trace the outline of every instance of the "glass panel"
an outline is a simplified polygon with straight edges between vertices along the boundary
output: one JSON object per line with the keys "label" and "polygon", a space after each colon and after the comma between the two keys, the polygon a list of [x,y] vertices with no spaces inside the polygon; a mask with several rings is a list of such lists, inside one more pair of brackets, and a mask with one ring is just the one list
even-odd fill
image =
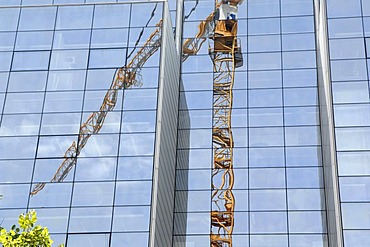
{"label": "glass panel", "polygon": [[273,34],[280,34],[280,18],[262,18],[260,19],[250,19],[248,23],[248,34],[250,35],[254,35]]}
{"label": "glass panel", "polygon": [[284,83],[283,81],[284,87],[302,87],[317,86],[317,73],[316,69],[305,69],[303,70],[285,70],[283,71]]}
{"label": "glass panel", "polygon": [[[283,113],[282,108],[261,108],[259,109],[249,109],[249,126],[252,127],[275,126],[282,126],[283,124]],[[236,111],[233,111],[233,115],[234,113]]]}
{"label": "glass panel", "polygon": [[357,59],[359,60],[341,60],[331,61],[331,70],[332,80],[335,81],[359,80],[367,80],[367,74],[366,61],[362,59]]}
{"label": "glass panel", "polygon": [[0,31],[16,31],[18,23],[18,19],[20,10],[19,8],[1,8],[0,11]]}
{"label": "glass panel", "polygon": [[68,243],[67,243],[69,247],[78,247],[82,246],[89,247],[94,247],[109,246],[109,242],[110,234],[69,234],[68,237]]}
{"label": "glass panel", "polygon": [[156,119],[156,112],[154,111],[127,111],[123,113],[122,121],[122,125],[121,132],[125,133],[144,132],[153,132],[155,131]]}
{"label": "glass panel", "polygon": [[180,149],[195,148],[210,148],[212,144],[212,131],[209,129],[196,129],[192,130],[182,130],[178,131],[178,148]]}
{"label": "glass panel", "polygon": [[250,18],[269,17],[279,16],[280,14],[280,10],[279,1],[277,0],[266,0],[264,1],[252,1],[248,2],[248,17]]}
{"label": "glass panel", "polygon": [[68,148],[69,148],[72,143],[72,142],[77,140],[77,136],[43,136],[39,138],[38,152],[37,153],[38,158],[44,158],[57,157],[62,158],[67,149]]}
{"label": "glass panel", "polygon": [[252,246],[269,247],[273,247],[277,246],[282,247],[288,247],[288,239],[287,235],[251,235],[250,238],[250,245]]}
{"label": "glass panel", "polygon": [[284,105],[287,106],[298,106],[313,105],[317,105],[318,103],[318,95],[317,88],[286,88],[288,89],[284,89]]}
{"label": "glass panel", "polygon": [[[93,27],[96,28],[103,28],[124,27],[128,27],[129,22],[130,10],[130,5],[128,4],[121,4],[119,5],[99,5],[95,7],[94,20]],[[141,16],[145,16],[144,12],[143,14],[142,12]],[[142,11],[142,9],[139,10]],[[136,3],[135,6],[137,5]]]}
{"label": "glass panel", "polygon": [[333,95],[333,99],[334,103],[358,103],[369,102],[369,89],[368,82],[366,81],[361,81],[355,82],[336,83],[332,84]]}
{"label": "glass panel", "polygon": [[340,189],[341,201],[346,202],[370,202],[370,177],[341,177],[340,180]]}
{"label": "glass panel", "polygon": [[[284,51],[305,50],[314,50],[315,48],[315,37],[314,33],[310,33],[306,34],[296,34],[282,35],[282,43],[283,45],[282,50]],[[299,2],[302,3],[302,2],[303,1]]]}
{"label": "glass panel", "polygon": [[333,59],[348,59],[365,58],[365,50],[364,43],[363,39],[357,38],[359,39],[339,39],[329,40],[330,50],[330,58]]}
{"label": "glass panel", "polygon": [[302,17],[288,17],[282,18],[282,32],[286,34],[287,33],[299,33],[310,32],[314,32],[314,20],[313,16],[304,16]]}
{"label": "glass panel", "polygon": [[42,111],[42,107],[43,101],[44,98],[43,93],[8,93],[6,99],[4,113],[38,113]]}
{"label": "glass panel", "polygon": [[338,161],[338,165],[339,175],[344,176],[349,175],[347,176],[360,175],[370,175],[370,152],[337,152]]}
{"label": "glass panel", "polygon": [[45,226],[49,229],[50,233],[65,233],[67,229],[67,226],[69,214],[69,208],[63,208],[47,209],[43,209],[39,208],[41,209],[37,209],[37,217],[38,219],[37,224],[42,225],[40,226]]}
{"label": "glass panel", "polygon": [[369,219],[370,211],[370,204],[368,203],[343,203],[341,204],[342,208],[342,212],[343,216],[342,215],[343,223],[343,229],[369,229],[370,227],[370,217]]}
{"label": "glass panel", "polygon": [[78,134],[79,132],[80,126],[80,122],[81,114],[79,113],[51,113],[53,114],[44,113],[43,115],[41,127],[41,134],[53,135],[74,134]]}
{"label": "glass panel", "polygon": [[50,68],[51,70],[66,69],[84,69],[87,67],[87,63],[88,51],[86,50],[68,50],[66,51],[53,51],[52,54]]}
{"label": "glass panel", "polygon": [[93,207],[91,208],[71,208],[71,212],[69,226],[69,232],[109,232],[111,228],[112,212],[112,207]]}
{"label": "glass panel", "polygon": [[[72,183],[48,183],[41,192],[36,195],[38,196],[31,196],[30,199],[30,207],[35,208],[58,207],[69,207],[71,201]],[[50,181],[51,177],[48,177],[48,181]],[[48,167],[49,170],[52,167]],[[34,186],[35,184],[31,185]],[[50,166],[50,161],[49,164]]]}
{"label": "glass panel", "polygon": [[89,48],[90,39],[90,35],[91,31],[89,30],[70,30],[66,31],[56,31],[54,35],[53,49],[78,49]]}
{"label": "glass panel", "polygon": [[288,189],[288,206],[289,210],[324,210],[325,208],[324,190],[322,189]]}
{"label": "glass panel", "polygon": [[249,106],[252,107],[273,107],[282,106],[282,90],[280,89],[260,89],[258,90],[249,90],[249,94],[248,96],[249,102]]}
{"label": "glass panel", "polygon": [[[126,90],[124,96],[125,97],[124,102],[123,109],[128,110],[135,110],[152,109],[156,109],[157,105],[157,90],[153,90],[147,89],[146,90],[140,89],[136,90],[132,89],[133,90]],[[157,81],[157,78],[154,79]]]}
{"label": "glass panel", "polygon": [[361,16],[361,4],[360,0],[328,0],[327,2],[328,16],[329,18],[346,17],[357,16]]}
{"label": "glass panel", "polygon": [[118,164],[117,180],[131,180],[148,179],[152,179],[153,159],[152,157],[119,157]]}
{"label": "glass panel", "polygon": [[53,30],[54,28],[56,11],[56,7],[35,7],[31,8],[22,8],[19,24],[18,30],[24,31],[25,30]]}
{"label": "glass panel", "polygon": [[208,213],[175,213],[174,226],[174,234],[180,234],[178,235],[189,234],[206,234],[210,232],[210,214]]}
{"label": "glass panel", "polygon": [[191,212],[210,211],[211,209],[210,210],[211,204],[210,206],[211,195],[210,191],[176,191],[175,207],[175,211],[178,212]]}
{"label": "glass panel", "polygon": [[284,16],[291,16],[308,15],[312,15],[313,13],[313,2],[310,0],[290,1],[292,0],[282,0],[281,3],[281,15]]}
{"label": "glass panel", "polygon": [[[40,182],[50,182],[51,179],[55,174],[58,168],[62,163],[65,160],[60,158],[61,159],[36,159],[35,170],[33,177],[33,182],[37,183]],[[67,177],[65,177],[64,181],[68,181],[68,182],[72,181],[74,172],[74,168],[73,166]],[[55,193],[54,191],[58,189],[58,187],[53,185],[52,188],[54,189],[49,193]],[[70,194],[69,192],[68,201],[68,206],[70,203]],[[58,152],[58,155],[55,155],[61,157],[63,153],[59,154]],[[55,195],[58,196],[57,192]],[[45,195],[47,200],[47,195]],[[65,152],[65,150],[62,151]]]}
{"label": "glass panel", "polygon": [[283,167],[285,164],[285,160],[284,149],[282,148],[250,148],[249,151],[249,161],[250,167]]}
{"label": "glass panel", "polygon": [[[117,134],[96,134],[92,136],[90,141],[89,141],[81,152],[80,157],[91,157],[112,156],[117,156],[118,154],[118,149],[119,135]],[[133,146],[129,147],[133,149],[138,148],[133,145]]]}
{"label": "glass panel", "polygon": [[15,32],[1,32],[0,35],[0,51],[12,51],[14,46],[15,38]]}
{"label": "glass panel", "polygon": [[0,167],[2,167],[2,171],[0,174],[0,183],[29,183],[31,180],[33,165],[34,161],[32,160],[8,160],[4,161],[0,161]]}
{"label": "glass panel", "polygon": [[[155,8],[155,16],[156,16],[158,20],[162,15],[162,3],[157,6],[153,3],[145,3],[143,4],[134,4],[132,5],[131,14],[131,19],[130,26],[133,27],[142,27],[146,25],[147,21],[145,18],[140,18],[143,16],[151,16],[152,13]],[[152,21],[150,26],[154,26],[156,22]],[[140,16],[136,14],[140,13]]]}
{"label": "glass panel", "polygon": [[115,207],[113,218],[113,230],[114,232],[118,231],[122,232],[143,231],[148,231],[149,229],[150,207],[146,207],[142,206],[141,207],[135,206],[137,207]]}
{"label": "glass panel", "polygon": [[284,144],[283,129],[281,128],[269,128],[265,127],[267,128],[250,128],[249,131],[249,142],[251,147],[258,147],[277,146],[283,146]]}
{"label": "glass panel", "polygon": [[112,236],[111,242],[111,246],[116,246],[135,247],[147,247],[148,245],[149,233],[113,233]]}
{"label": "glass panel", "polygon": [[0,52],[0,61],[3,61],[0,64],[0,71],[9,71],[10,69],[12,57],[12,54],[14,53],[10,52]]}
{"label": "glass panel", "polygon": [[86,71],[82,70],[77,70],[73,71],[49,71],[49,74],[47,86],[47,91],[69,90],[82,90],[84,89],[85,81],[85,77]]}
{"label": "glass panel", "polygon": [[115,179],[117,159],[115,158],[79,158],[77,161],[76,171],[74,181],[111,181]]}
{"label": "glass panel", "polygon": [[50,51],[41,51],[39,52],[15,52],[14,55],[12,67],[12,70],[47,70],[49,66],[49,63]]}
{"label": "glass panel", "polygon": [[281,210],[285,210],[286,208],[286,191],[284,190],[251,190],[250,193],[250,210],[253,211],[264,211]]}
{"label": "glass panel", "polygon": [[10,74],[10,78],[8,88],[8,92],[12,92],[33,91],[43,91],[45,90],[46,84],[47,72],[45,71],[37,71],[35,72],[14,72]]}
{"label": "glass panel", "polygon": [[[279,71],[249,71],[248,74],[248,81],[249,85],[248,85],[250,89],[259,88],[274,88],[281,87],[282,85],[282,77],[280,69]],[[234,81],[238,82],[238,79]]]}
{"label": "glass panel", "polygon": [[251,233],[286,233],[287,231],[287,217],[286,212],[251,212],[250,215],[250,221]]}
{"label": "glass panel", "polygon": [[11,136],[32,135],[37,135],[39,131],[40,122],[41,116],[40,114],[23,114],[21,115],[3,115],[0,131],[0,136]]}
{"label": "glass panel", "polygon": [[80,92],[47,92],[46,95],[45,99],[44,112],[76,112],[81,111],[82,105],[82,100],[83,92],[78,91]]}
{"label": "glass panel", "polygon": [[125,61],[126,51],[126,49],[99,49],[90,51],[89,68],[118,68],[123,66]]}
{"label": "glass panel", "polygon": [[323,179],[322,168],[318,167],[313,167],[311,168],[287,168],[287,184],[288,188],[322,188],[323,186]]}
{"label": "glass panel", "polygon": [[249,170],[250,187],[251,189],[256,188],[254,189],[263,188],[285,188],[285,172],[284,168],[269,168],[255,169],[255,168]]}
{"label": "glass panel", "polygon": [[306,212],[290,212],[288,213],[289,225],[289,232],[294,234],[295,233],[321,233],[326,232],[326,221],[325,214],[322,212],[318,211],[314,212],[308,212],[310,211]]}
{"label": "glass panel", "polygon": [[[191,149],[189,150],[178,150],[177,153],[177,163],[178,169],[188,169],[205,168],[209,168],[209,164],[211,164],[211,156],[212,150],[208,149]],[[236,157],[237,151],[239,149],[234,149],[234,153]],[[243,154],[245,155],[245,150],[243,150]]]}
{"label": "glass panel", "polygon": [[369,126],[370,124],[370,105],[368,104],[355,104],[351,105],[336,105],[334,108],[335,125],[338,127],[353,126]]}
{"label": "glass panel", "polygon": [[287,147],[286,150],[286,164],[288,167],[291,166],[321,166],[321,151],[320,147],[314,147]]}
{"label": "glass panel", "polygon": [[15,50],[50,50],[51,48],[53,33],[52,31],[46,31],[42,32],[18,32],[17,35],[17,39],[15,47]]}
{"label": "glass panel", "polygon": [[248,54],[248,69],[251,70],[265,70],[280,69],[281,67],[281,53],[250,53],[252,54]]}
{"label": "glass panel", "polygon": [[128,29],[99,29],[97,30],[93,30],[92,35],[91,47],[94,48],[123,48],[127,46],[128,33]]}
{"label": "glass panel", "polygon": [[20,185],[16,184],[8,185],[4,184],[6,185],[0,185],[0,195],[2,195],[2,200],[0,200],[0,206],[2,209],[5,208],[25,208],[27,207],[28,195],[30,191],[30,185],[26,184],[22,184]]}
{"label": "glass panel", "polygon": [[312,145],[316,145],[320,144],[321,139],[320,138],[320,128],[317,126],[308,126],[306,127],[286,127],[285,132],[285,141],[287,146],[293,146]]}
{"label": "glass panel", "polygon": [[318,108],[314,107],[286,107],[284,110],[284,118],[285,124],[286,126],[303,125],[319,125],[319,115]]}
{"label": "glass panel", "polygon": [[176,173],[176,190],[206,190],[206,189],[210,190],[211,188],[211,170],[209,169],[207,170],[178,170]]}
{"label": "glass panel", "polygon": [[370,245],[370,231],[368,230],[356,230],[358,231],[350,230],[345,230],[344,233],[344,241],[346,246],[355,247],[366,247]]}
{"label": "glass panel", "polygon": [[290,235],[289,236],[289,242],[291,245],[292,246],[309,247],[318,246],[327,247],[328,245],[328,239],[327,235],[319,235],[313,234],[299,235],[294,234]]}
{"label": "glass panel", "polygon": [[[248,51],[251,52],[268,52],[279,51],[281,50],[280,37],[279,35],[265,35],[261,36],[250,36],[248,39]],[[264,5],[265,3],[261,4],[259,5]]]}
{"label": "glass panel", "polygon": [[363,35],[362,18],[343,18],[339,19],[329,19],[328,22],[329,38],[340,38],[359,37],[363,37]]}
{"label": "glass panel", "polygon": [[369,150],[370,148],[370,128],[336,128],[336,139],[337,149],[338,151],[351,150]]}
{"label": "glass panel", "polygon": [[[5,92],[7,90],[7,86],[8,82],[9,73],[5,72],[6,73],[0,73],[0,92]],[[3,103],[3,98],[1,98],[0,102]]]}
{"label": "glass panel", "polygon": [[283,68],[286,69],[292,69],[311,68],[315,68],[316,66],[316,52],[314,51],[300,51],[298,52],[284,52],[283,55]]}
{"label": "glass panel", "polygon": [[72,206],[108,206],[113,204],[114,184],[113,182],[93,182],[89,183],[85,182],[83,183],[74,183],[72,203]]}
{"label": "glass panel", "polygon": [[62,6],[58,8],[58,13],[56,25],[56,29],[77,29],[90,28],[92,24],[92,20],[93,6]]}
{"label": "glass panel", "polygon": [[128,205],[150,205],[151,201],[152,183],[151,181],[126,181],[122,182],[117,182],[116,187],[115,199],[114,204],[117,205],[127,206]]}
{"label": "glass panel", "polygon": [[[120,148],[119,152],[120,156],[132,156],[149,155],[153,155],[154,151],[154,134],[149,133],[147,134],[122,134],[120,140]],[[107,142],[110,143],[112,142]]]}
{"label": "glass panel", "polygon": [[[210,110],[195,110],[185,111],[181,110],[183,111],[179,111],[179,129],[186,129],[193,128],[191,129],[202,128],[211,128],[212,124],[212,111]],[[234,117],[234,114],[231,116]],[[235,111],[234,109],[233,114]]]}

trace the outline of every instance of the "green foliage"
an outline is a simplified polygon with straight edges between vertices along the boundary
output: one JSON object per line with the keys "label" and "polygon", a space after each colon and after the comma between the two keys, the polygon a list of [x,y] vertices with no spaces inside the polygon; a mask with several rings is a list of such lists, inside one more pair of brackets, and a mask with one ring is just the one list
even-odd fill
{"label": "green foliage", "polygon": [[[35,211],[31,211],[26,214],[20,215],[18,220],[19,228],[15,225],[8,231],[0,226],[0,243],[5,247],[51,247],[53,240],[51,240],[48,228],[35,225],[37,221],[37,216]],[[62,247],[65,245],[61,245],[58,247]]]}

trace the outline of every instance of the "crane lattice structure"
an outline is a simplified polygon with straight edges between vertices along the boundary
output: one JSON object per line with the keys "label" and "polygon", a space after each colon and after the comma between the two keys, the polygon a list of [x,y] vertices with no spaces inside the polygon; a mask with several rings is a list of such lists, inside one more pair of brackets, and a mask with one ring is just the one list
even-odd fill
{"label": "crane lattice structure", "polygon": [[[211,41],[209,47],[209,54],[213,63],[213,98],[212,127],[213,161],[211,183],[211,197],[212,203],[210,216],[211,222],[210,247],[232,247],[233,243],[232,238],[234,222],[235,199],[233,193],[234,176],[233,165],[233,149],[234,145],[231,124],[234,79],[235,69],[243,64],[240,47],[237,38],[237,7],[245,0],[215,0],[216,10],[198,25],[198,32],[195,38],[185,39],[183,46],[182,62],[186,60],[190,55],[196,55],[207,39]],[[145,63],[160,47],[162,20],[155,26],[157,27],[140,50],[136,54],[127,66],[117,69],[112,83],[105,96],[99,111],[93,112],[80,127],[77,143],[73,142],[65,153],[63,162],[59,167],[50,182],[62,182],[76,163],[77,158],[91,136],[98,133],[102,127],[107,114],[114,109],[117,101],[118,90],[140,86],[140,70]],[[38,183],[33,189],[30,195],[35,195],[44,188],[45,183]]]}

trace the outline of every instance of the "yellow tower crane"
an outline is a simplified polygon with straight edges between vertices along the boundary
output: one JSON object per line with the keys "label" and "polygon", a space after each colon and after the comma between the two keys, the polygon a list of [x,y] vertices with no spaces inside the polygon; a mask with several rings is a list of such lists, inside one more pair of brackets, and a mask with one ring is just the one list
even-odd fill
{"label": "yellow tower crane", "polygon": [[[207,18],[198,25],[198,32],[195,38],[186,39],[183,44],[183,51],[182,60],[184,61],[191,55],[196,55],[206,40],[210,40],[209,54],[213,62],[213,100],[212,129],[213,159],[211,185],[211,197],[212,203],[210,216],[211,222],[210,247],[233,247],[232,235],[234,226],[234,219],[235,199],[233,193],[234,176],[233,167],[233,137],[231,127],[231,120],[233,96],[233,90],[235,69],[243,65],[240,44],[237,38],[237,20],[238,6],[245,0],[215,0],[216,9]],[[130,61],[127,66],[117,69],[112,83],[105,96],[99,111],[93,112],[80,127],[77,143],[73,142],[65,153],[63,162],[59,167],[50,182],[62,182],[76,163],[78,156],[92,134],[98,133],[102,127],[108,112],[113,110],[116,104],[118,91],[122,89],[140,86],[139,74],[140,70],[145,63],[160,47],[162,21],[160,21],[151,35],[143,46]],[[45,183],[38,183],[32,190],[31,195],[35,195],[44,188]]]}

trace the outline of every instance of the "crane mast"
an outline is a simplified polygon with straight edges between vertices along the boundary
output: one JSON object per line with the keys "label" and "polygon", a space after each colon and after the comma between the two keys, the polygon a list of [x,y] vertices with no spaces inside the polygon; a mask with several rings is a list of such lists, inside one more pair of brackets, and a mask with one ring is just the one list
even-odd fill
{"label": "crane mast", "polygon": [[213,101],[212,124],[213,164],[211,171],[211,211],[210,216],[211,224],[210,247],[232,247],[233,244],[232,237],[234,225],[234,219],[235,199],[233,193],[234,178],[233,163],[233,149],[234,145],[231,124],[231,120],[233,97],[233,91],[235,68],[242,66],[243,62],[240,47],[237,40],[237,7],[242,1],[216,1],[216,10],[213,36],[209,38],[213,41],[213,46],[209,46],[209,54],[213,62]]}

